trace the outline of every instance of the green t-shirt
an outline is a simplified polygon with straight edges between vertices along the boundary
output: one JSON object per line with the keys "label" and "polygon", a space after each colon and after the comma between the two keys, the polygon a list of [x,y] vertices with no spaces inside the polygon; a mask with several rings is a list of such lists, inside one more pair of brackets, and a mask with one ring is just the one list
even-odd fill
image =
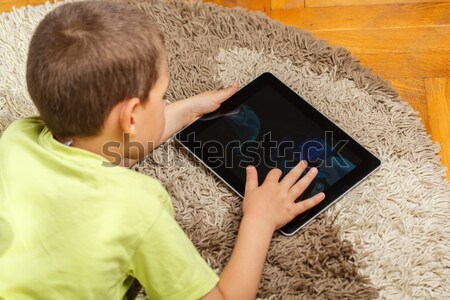
{"label": "green t-shirt", "polygon": [[197,299],[207,294],[217,283],[219,278],[203,259],[173,217],[173,206],[167,192],[157,180],[128,169],[103,165],[104,158],[93,153],[65,145],[55,140],[45,124],[37,118],[27,118],[13,122],[0,138],[0,299],[84,299],[121,299],[135,277],[145,287],[150,299]]}

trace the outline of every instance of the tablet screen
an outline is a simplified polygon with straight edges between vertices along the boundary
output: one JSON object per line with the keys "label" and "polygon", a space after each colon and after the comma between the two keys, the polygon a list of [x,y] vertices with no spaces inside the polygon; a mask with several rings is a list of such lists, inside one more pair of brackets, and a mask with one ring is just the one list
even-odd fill
{"label": "tablet screen", "polygon": [[243,103],[229,106],[224,106],[215,112],[200,119],[200,122],[210,123],[204,130],[198,133],[195,138],[203,144],[202,151],[202,159],[207,159],[211,167],[224,167],[228,169],[244,182],[245,180],[245,167],[251,164],[257,168],[260,184],[271,169],[276,167],[282,170],[283,176],[302,160],[307,160],[308,168],[317,167],[319,171],[314,181],[301,198],[307,198],[319,192],[324,191],[352,170],[360,163],[360,159],[345,148],[344,141],[333,141],[333,133],[326,131],[289,101],[279,101],[283,97],[270,86],[265,86]]}
{"label": "tablet screen", "polygon": [[204,116],[178,133],[176,139],[239,194],[244,196],[246,176],[245,167],[252,164],[257,168],[260,185],[272,168],[281,168],[283,177],[302,160],[307,160],[308,168],[317,167],[319,171],[316,177],[308,188],[296,201],[301,201],[321,191],[325,192],[326,198],[320,203],[308,211],[298,216],[279,231],[286,235],[292,235],[324,210],[380,166],[380,161],[371,153],[272,74],[264,73],[241,89],[228,100],[223,103],[219,109]]}

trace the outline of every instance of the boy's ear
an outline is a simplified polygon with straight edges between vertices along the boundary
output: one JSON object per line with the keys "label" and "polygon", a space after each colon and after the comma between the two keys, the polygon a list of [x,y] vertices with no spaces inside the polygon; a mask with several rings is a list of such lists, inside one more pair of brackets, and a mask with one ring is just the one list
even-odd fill
{"label": "boy's ear", "polygon": [[121,108],[119,120],[120,126],[124,133],[128,133],[130,136],[130,138],[134,138],[137,134],[136,129],[136,109],[139,105],[140,103],[140,99],[135,97],[131,99],[127,100]]}

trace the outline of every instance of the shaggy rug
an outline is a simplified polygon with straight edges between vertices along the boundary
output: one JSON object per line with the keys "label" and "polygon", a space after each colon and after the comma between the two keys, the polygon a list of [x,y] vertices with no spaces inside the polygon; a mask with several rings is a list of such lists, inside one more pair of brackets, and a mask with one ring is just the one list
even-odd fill
{"label": "shaggy rug", "polygon": [[[272,21],[261,13],[254,13],[240,8],[228,9],[212,4],[131,0],[131,4],[143,10],[159,23],[166,36],[166,46],[169,53],[171,83],[167,94],[168,101],[174,101],[205,91],[219,88],[238,80],[244,85],[265,71],[272,72],[294,90],[303,95],[318,109],[382,159],[382,168],[293,237],[287,238],[275,232],[266,262],[258,296],[265,299],[434,299],[450,297],[450,249],[448,241],[450,234],[450,189],[438,156],[439,146],[431,142],[416,112],[402,100],[387,82],[373,75],[343,48],[333,47],[312,37],[310,33]],[[170,140],[138,166],[135,170],[160,179],[171,195],[178,221],[206,261],[219,273],[227,262],[234,244],[241,216],[241,200],[212,174]],[[18,9],[0,16],[0,131],[4,130],[13,120],[37,113],[27,94],[25,82],[25,64],[28,44],[33,30],[44,15],[58,4],[48,4]],[[140,290],[138,298],[145,298],[144,292]]]}

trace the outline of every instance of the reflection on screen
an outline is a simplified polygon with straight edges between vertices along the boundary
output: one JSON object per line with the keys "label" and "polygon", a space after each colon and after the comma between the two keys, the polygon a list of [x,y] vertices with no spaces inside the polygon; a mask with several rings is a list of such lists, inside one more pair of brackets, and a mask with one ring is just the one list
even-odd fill
{"label": "reflection on screen", "polygon": [[305,173],[312,167],[317,167],[319,171],[315,179],[298,201],[309,197],[319,192],[324,191],[356,167],[361,161],[345,147],[345,141],[334,141],[332,133],[327,133],[292,103],[283,100],[277,92],[270,87],[265,87],[243,104],[236,106],[224,105],[218,110],[203,117],[201,122],[212,122],[210,126],[197,135],[196,139],[203,143],[209,141],[216,141],[223,146],[223,153],[226,167],[242,180],[245,181],[245,167],[250,164],[257,166],[260,184],[271,169],[276,167],[282,170],[284,176],[296,165],[302,160],[308,161],[308,167]]}

